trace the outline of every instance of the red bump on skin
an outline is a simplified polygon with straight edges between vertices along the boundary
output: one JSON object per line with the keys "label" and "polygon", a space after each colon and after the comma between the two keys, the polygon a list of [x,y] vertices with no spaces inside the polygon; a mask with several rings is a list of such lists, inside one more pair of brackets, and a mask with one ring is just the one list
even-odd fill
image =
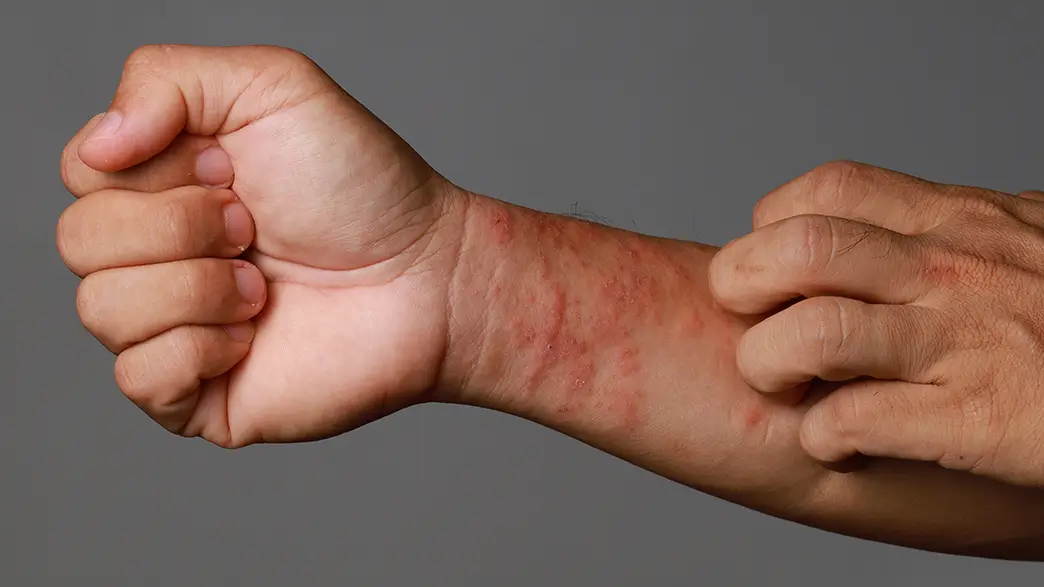
{"label": "red bump on skin", "polygon": [[531,344],[535,342],[536,338],[536,331],[532,328],[527,328],[523,331],[522,335],[525,341]]}
{"label": "red bump on skin", "polygon": [[630,347],[626,347],[619,350],[617,359],[619,374],[624,377],[632,376],[639,371],[640,366],[635,349]]}
{"label": "red bump on skin", "polygon": [[929,280],[935,283],[939,283],[944,285],[965,279],[968,275],[968,264],[962,265],[947,256],[939,256],[934,258],[930,261],[925,269],[925,273]]}
{"label": "red bump on skin", "polygon": [[762,422],[764,418],[764,411],[759,407],[753,407],[747,411],[745,418],[745,423],[748,428],[753,428]]}
{"label": "red bump on skin", "polygon": [[497,210],[493,215],[491,222],[491,228],[494,235],[494,240],[497,244],[502,246],[508,243],[512,239],[513,233],[510,216],[503,210]]}
{"label": "red bump on skin", "polygon": [[550,267],[549,262],[547,258],[542,251],[538,255],[538,260],[540,267],[540,274],[542,278],[546,279],[550,277]]}
{"label": "red bump on skin", "polygon": [[758,274],[764,272],[766,269],[765,265],[759,264],[754,265],[745,263],[736,263],[733,268],[736,273],[749,274]]}
{"label": "red bump on skin", "polygon": [[636,433],[643,424],[643,414],[645,398],[644,390],[637,388],[629,388],[621,387],[611,389],[606,399],[608,411],[613,417],[616,425],[631,434]]}
{"label": "red bump on skin", "polygon": [[595,367],[591,361],[584,360],[576,367],[567,372],[566,380],[569,384],[568,391],[565,395],[564,402],[559,406],[557,411],[564,414],[580,412],[587,407],[594,393],[593,379],[595,375]]}
{"label": "red bump on skin", "polygon": [[551,306],[548,310],[545,321],[536,328],[530,328],[525,331],[525,338],[536,347],[537,355],[534,359],[532,371],[527,379],[527,388],[534,390],[547,379],[548,374],[558,360],[560,350],[562,329],[565,321],[565,293],[561,286],[552,287]]}

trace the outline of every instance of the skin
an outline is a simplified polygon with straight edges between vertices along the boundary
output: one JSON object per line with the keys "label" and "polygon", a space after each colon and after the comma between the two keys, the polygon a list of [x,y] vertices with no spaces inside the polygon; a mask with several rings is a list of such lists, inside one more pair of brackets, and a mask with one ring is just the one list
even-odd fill
{"label": "skin", "polygon": [[1044,334],[1044,194],[1032,191],[1014,195],[972,187],[942,184],[850,161],[827,164],[775,190],[758,204],[753,233],[727,245],[714,259],[710,283],[720,305],[740,315],[755,315],[792,305],[746,332],[739,343],[738,366],[746,382],[763,393],[794,395],[793,388],[815,378],[848,383],[811,408],[799,430],[803,447],[818,460],[832,464],[860,455],[920,460],[1037,488],[1044,488],[1044,380],[1040,368]]}
{"label": "skin", "polygon": [[307,59],[291,50],[268,47],[212,48],[167,46],[142,48],[130,57],[107,118],[95,118],[71,140],[63,155],[63,179],[77,199],[58,221],[58,248],[71,271],[84,277],[78,293],[78,312],[87,329],[116,354],[116,382],[127,396],[167,430],[229,448],[264,442],[302,442],[341,434],[398,410],[430,400],[481,406],[529,419],[699,490],[766,513],[833,531],[917,548],[994,557],[1044,559],[1044,499],[1039,492],[928,464],[882,461],[849,475],[825,469],[802,450],[797,433],[808,407],[752,390],[736,365],[736,346],[757,320],[725,312],[712,298],[708,272],[717,249],[697,243],[660,239],[530,210],[468,192],[434,172],[414,151]]}

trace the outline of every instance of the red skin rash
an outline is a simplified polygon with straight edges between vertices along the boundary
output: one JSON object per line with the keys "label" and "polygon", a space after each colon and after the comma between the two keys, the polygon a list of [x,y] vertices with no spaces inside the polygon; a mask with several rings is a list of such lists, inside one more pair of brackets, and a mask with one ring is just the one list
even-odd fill
{"label": "red skin rash", "polygon": [[[796,441],[803,410],[783,407],[744,385],[736,366],[735,345],[754,321],[730,315],[714,304],[706,278],[714,249],[702,245],[635,235],[570,219],[562,223],[533,211],[478,198],[469,201],[465,246],[454,269],[449,308],[453,309],[447,354],[436,393],[448,401],[488,407],[539,423],[700,491],[773,515],[833,531],[871,539],[891,536],[915,548],[949,543],[964,552],[1016,536],[1034,539],[1038,545],[1044,508],[1039,495],[998,484],[977,484],[968,477],[961,481],[933,463],[879,463],[850,476],[837,476],[811,460]],[[489,220],[497,209],[505,211],[514,241],[497,254],[498,222]],[[956,271],[941,261],[932,271],[942,279]],[[985,542],[955,544],[953,535]],[[498,285],[502,289],[496,304],[490,294]]]}
{"label": "red skin rash", "polygon": [[512,219],[505,210],[498,210],[492,216],[491,221],[491,230],[493,234],[492,240],[502,248],[510,242],[513,236],[512,225]]}
{"label": "red skin rash", "polygon": [[694,337],[699,335],[704,331],[706,326],[699,310],[694,304],[689,310],[681,325],[684,334]]}
{"label": "red skin rash", "polygon": [[[551,216],[505,219],[494,213],[490,238],[499,243],[506,226],[521,232],[538,234],[539,247],[517,265],[501,269],[514,273],[501,289],[500,283],[492,286],[496,296],[507,298],[506,307],[515,309],[507,323],[508,346],[504,349],[513,362],[524,366],[519,391],[555,405],[559,414],[577,414],[595,408],[609,416],[609,425],[637,435],[646,423],[647,404],[642,357],[631,330],[662,320],[663,299],[685,279],[676,270],[657,276],[650,273],[646,263],[655,260],[663,271],[657,253],[629,234],[621,233],[621,239],[630,239],[610,251],[611,261],[590,257],[607,251],[584,249],[592,231],[604,228]],[[697,336],[705,325],[695,309],[682,327],[688,335]],[[514,283],[514,291],[508,291],[507,283]]]}

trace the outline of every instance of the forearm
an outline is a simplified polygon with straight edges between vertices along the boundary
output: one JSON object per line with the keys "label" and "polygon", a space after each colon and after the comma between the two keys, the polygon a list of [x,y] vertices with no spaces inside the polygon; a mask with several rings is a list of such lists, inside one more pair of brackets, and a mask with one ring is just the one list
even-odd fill
{"label": "forearm", "polygon": [[[706,273],[713,247],[643,236],[578,220],[544,214],[480,197],[471,197],[466,216],[465,237],[451,290],[450,342],[440,387],[440,399],[484,406],[538,422],[684,484],[770,514],[838,532],[922,548],[997,556],[1032,557],[1011,547],[988,549],[988,545],[1011,540],[1036,540],[1044,534],[1044,495],[920,464],[884,463],[847,475],[826,471],[806,457],[796,441],[802,409],[770,403],[743,384],[734,367],[735,342],[748,325],[716,309],[707,290]],[[1044,544],[1036,544],[1036,557],[1044,556]]]}

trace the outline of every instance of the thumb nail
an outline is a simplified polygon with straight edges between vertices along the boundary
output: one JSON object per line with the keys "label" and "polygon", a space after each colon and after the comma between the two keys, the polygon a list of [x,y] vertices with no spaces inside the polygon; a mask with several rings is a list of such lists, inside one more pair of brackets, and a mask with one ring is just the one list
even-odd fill
{"label": "thumb nail", "polygon": [[91,132],[89,134],[85,142],[100,139],[106,139],[114,137],[118,131],[122,123],[122,116],[120,112],[113,110],[106,113]]}

